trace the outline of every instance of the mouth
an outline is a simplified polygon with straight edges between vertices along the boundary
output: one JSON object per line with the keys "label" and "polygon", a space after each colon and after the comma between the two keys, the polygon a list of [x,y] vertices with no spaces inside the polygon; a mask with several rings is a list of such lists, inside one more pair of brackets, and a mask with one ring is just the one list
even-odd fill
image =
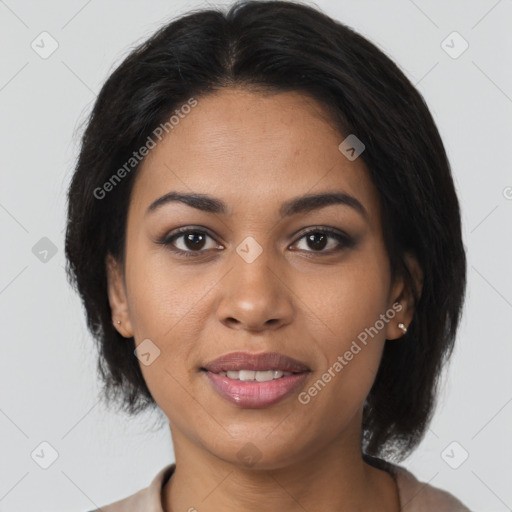
{"label": "mouth", "polygon": [[222,356],[204,365],[200,370],[205,374],[213,388],[220,396],[231,403],[243,408],[262,408],[267,407],[282,400],[291,394],[304,381],[311,370],[305,363],[278,353],[270,353],[252,354],[244,352],[237,352]]}

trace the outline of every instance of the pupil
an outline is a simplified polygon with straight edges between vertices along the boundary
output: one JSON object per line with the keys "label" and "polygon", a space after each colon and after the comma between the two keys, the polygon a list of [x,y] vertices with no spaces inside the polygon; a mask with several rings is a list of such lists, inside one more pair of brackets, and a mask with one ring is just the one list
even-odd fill
{"label": "pupil", "polygon": [[[197,233],[191,233],[187,234],[185,238],[187,247],[190,249],[201,249],[204,244],[204,237],[202,234],[195,232]],[[200,239],[199,241],[194,239],[198,239],[196,238]]]}
{"label": "pupil", "polygon": [[323,249],[326,245],[327,238],[325,234],[321,233],[313,233],[315,234],[310,234],[308,237],[308,242],[312,242],[311,243],[310,247],[314,249]]}

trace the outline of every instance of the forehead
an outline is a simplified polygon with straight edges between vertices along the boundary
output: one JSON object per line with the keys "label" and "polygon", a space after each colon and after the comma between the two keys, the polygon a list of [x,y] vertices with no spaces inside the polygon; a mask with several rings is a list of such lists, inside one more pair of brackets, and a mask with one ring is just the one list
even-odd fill
{"label": "forehead", "polygon": [[151,149],[139,168],[132,195],[138,205],[142,208],[169,191],[198,192],[220,197],[235,210],[243,207],[260,208],[274,204],[279,205],[287,198],[323,190],[334,189],[354,195],[371,211],[376,208],[378,198],[361,157],[351,162],[337,149],[345,136],[338,131],[323,108],[311,98],[297,92],[261,93],[237,89],[223,89],[218,92],[197,98],[197,105],[179,118],[179,122]]}

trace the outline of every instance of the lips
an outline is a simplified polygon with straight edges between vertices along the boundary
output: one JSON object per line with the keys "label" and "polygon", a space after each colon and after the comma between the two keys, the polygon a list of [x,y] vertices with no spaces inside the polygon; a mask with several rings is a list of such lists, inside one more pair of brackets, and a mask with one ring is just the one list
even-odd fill
{"label": "lips", "polygon": [[[244,352],[235,352],[220,357],[204,365],[201,369],[215,392],[230,403],[242,408],[266,408],[290,396],[307,378],[310,368],[302,362],[282,354],[271,352],[255,354]],[[238,375],[245,377],[256,372],[256,380],[245,381],[229,377]],[[268,380],[267,371],[274,371],[273,380]],[[260,377],[265,381],[260,382]]]}
{"label": "lips", "polygon": [[218,358],[205,364],[202,369],[217,374],[221,372],[247,370],[257,371],[278,370],[285,372],[298,373],[309,372],[310,370],[308,366],[300,361],[276,352],[268,352],[257,354],[253,354],[245,352],[234,352]]}

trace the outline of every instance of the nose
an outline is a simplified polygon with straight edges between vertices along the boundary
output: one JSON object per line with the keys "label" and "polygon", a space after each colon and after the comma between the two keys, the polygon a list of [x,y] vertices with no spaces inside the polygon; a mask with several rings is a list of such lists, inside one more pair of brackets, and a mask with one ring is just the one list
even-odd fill
{"label": "nose", "polygon": [[219,282],[219,295],[217,303],[217,315],[219,320],[228,327],[256,332],[267,330],[275,330],[289,324],[292,320],[294,312],[291,289],[274,258],[273,263],[266,255],[267,251],[263,251],[257,259],[249,263],[237,255],[234,255],[233,269]]}

